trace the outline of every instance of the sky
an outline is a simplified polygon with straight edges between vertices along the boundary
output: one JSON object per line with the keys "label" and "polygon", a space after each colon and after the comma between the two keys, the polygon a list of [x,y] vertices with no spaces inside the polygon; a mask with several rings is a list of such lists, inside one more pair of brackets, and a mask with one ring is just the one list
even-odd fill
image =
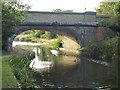
{"label": "sky", "polygon": [[[95,8],[98,7],[99,2],[104,1],[102,0],[21,0],[23,4],[27,4],[31,6],[30,12],[31,11],[53,11],[53,9],[69,10],[73,10],[74,12],[78,12],[91,11],[95,11]],[[86,11],[85,9],[86,7]]]}

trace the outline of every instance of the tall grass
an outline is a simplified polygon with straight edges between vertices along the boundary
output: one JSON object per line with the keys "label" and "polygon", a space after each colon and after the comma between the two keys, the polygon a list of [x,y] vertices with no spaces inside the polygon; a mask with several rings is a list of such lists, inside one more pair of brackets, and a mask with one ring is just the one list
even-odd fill
{"label": "tall grass", "polygon": [[12,67],[14,73],[17,79],[21,85],[21,87],[26,88],[34,87],[35,85],[35,80],[33,74],[34,73],[32,69],[30,68],[29,67],[31,59],[32,58],[26,55],[22,56],[15,56],[10,58],[10,63]]}

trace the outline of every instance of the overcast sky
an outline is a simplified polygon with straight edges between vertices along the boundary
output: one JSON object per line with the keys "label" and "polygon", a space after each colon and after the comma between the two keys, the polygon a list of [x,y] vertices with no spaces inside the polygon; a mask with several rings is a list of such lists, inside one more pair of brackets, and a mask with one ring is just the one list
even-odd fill
{"label": "overcast sky", "polygon": [[104,1],[102,0],[21,0],[23,4],[27,4],[31,6],[30,12],[31,11],[53,11],[53,9],[69,10],[73,10],[75,12],[84,12],[86,7],[86,11],[95,11],[95,8],[98,6],[99,2]]}

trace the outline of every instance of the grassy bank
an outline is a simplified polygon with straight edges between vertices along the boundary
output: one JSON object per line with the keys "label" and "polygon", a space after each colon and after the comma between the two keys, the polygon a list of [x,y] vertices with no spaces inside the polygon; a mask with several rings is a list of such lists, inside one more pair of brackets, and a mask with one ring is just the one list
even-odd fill
{"label": "grassy bank", "polygon": [[22,88],[31,88],[35,86],[35,80],[33,74],[33,70],[30,68],[29,67],[31,60],[33,57],[34,56],[23,55],[19,56],[21,55],[17,56],[15,56],[9,59],[10,61],[9,62],[13,70],[13,72],[16,77]]}
{"label": "grassy bank", "polygon": [[35,83],[35,80],[33,75],[33,71],[30,67],[29,69],[29,65],[30,63],[32,58],[34,58],[34,55],[32,54],[27,53],[29,54],[19,54],[18,56],[18,53],[16,54],[17,56],[8,57],[6,58],[0,59],[2,62],[2,87],[5,88],[18,88],[18,82],[22,88],[25,88],[34,87]]}
{"label": "grassy bank", "polygon": [[118,60],[118,50],[119,52],[118,47],[119,39],[118,41],[119,37],[118,36],[114,36],[116,37],[106,39],[104,40],[93,42],[88,44],[84,50],[82,54],[85,55],[86,55],[92,58],[104,60],[109,60],[107,61],[114,60]]}
{"label": "grassy bank", "polygon": [[2,88],[18,88],[17,83],[17,82],[14,76],[13,71],[10,66],[9,62],[9,58],[4,58],[2,59],[0,59],[1,60],[2,60]]}

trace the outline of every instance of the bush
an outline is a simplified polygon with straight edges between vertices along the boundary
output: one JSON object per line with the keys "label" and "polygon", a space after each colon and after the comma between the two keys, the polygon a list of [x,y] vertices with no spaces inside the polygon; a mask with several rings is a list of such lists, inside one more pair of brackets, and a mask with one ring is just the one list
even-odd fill
{"label": "bush", "polygon": [[30,38],[25,38],[24,40],[27,42],[31,42],[33,40]]}
{"label": "bush", "polygon": [[13,71],[16,77],[23,88],[25,88],[34,87],[35,85],[35,80],[33,76],[33,72],[31,68],[29,68],[30,62],[31,62],[31,58],[27,56],[14,56],[16,57],[12,57],[10,60],[10,63],[13,69]]}
{"label": "bush", "polygon": [[20,38],[20,41],[31,42],[32,42],[32,38]]}
{"label": "bush", "polygon": [[60,39],[56,39],[58,40],[54,41],[53,46],[53,48],[58,48],[62,47],[62,40]]}
{"label": "bush", "polygon": [[115,38],[110,38],[105,40],[94,42],[93,42],[88,45],[87,46],[84,52],[90,55],[90,57],[101,59],[108,60],[114,60],[118,59],[118,50],[119,52],[118,47],[118,36],[113,37]]}

